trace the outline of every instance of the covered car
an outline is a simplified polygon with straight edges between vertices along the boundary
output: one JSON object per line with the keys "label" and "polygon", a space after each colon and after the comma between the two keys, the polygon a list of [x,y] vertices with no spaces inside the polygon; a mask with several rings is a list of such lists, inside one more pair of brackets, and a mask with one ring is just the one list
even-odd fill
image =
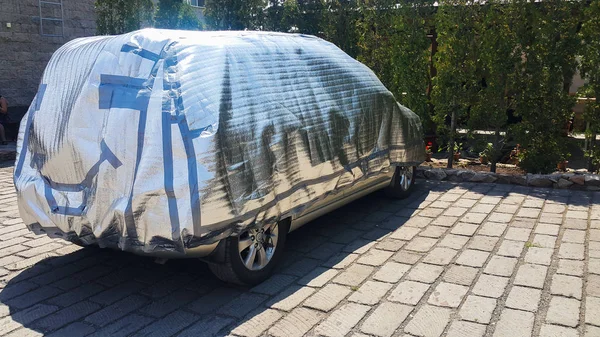
{"label": "covered car", "polygon": [[[269,262],[278,246],[272,241],[277,227],[281,245],[294,220],[318,203],[397,167],[411,168],[423,161],[424,151],[420,118],[397,102],[372,71],[330,43],[312,36],[261,32],[197,32],[147,29],[119,36],[88,37],[71,41],[54,53],[44,73],[35,99],[21,125],[14,177],[22,219],[31,230],[84,245],[94,245],[160,257],[203,257],[220,254],[217,265],[227,264],[226,239],[239,246],[242,262],[259,277],[221,276],[239,283],[252,283],[264,278],[266,268],[255,268],[255,262]],[[241,253],[244,238],[252,238],[246,256]]]}

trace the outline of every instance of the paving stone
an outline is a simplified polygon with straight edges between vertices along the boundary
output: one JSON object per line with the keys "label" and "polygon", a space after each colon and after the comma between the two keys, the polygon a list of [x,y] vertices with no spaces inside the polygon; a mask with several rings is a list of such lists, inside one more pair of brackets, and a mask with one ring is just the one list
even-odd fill
{"label": "paving stone", "polygon": [[412,252],[401,250],[392,257],[393,260],[400,263],[410,264],[410,265],[414,264],[420,260],[424,254],[420,253]]}
{"label": "paving stone", "polygon": [[451,231],[452,234],[466,236],[471,236],[476,232],[479,227],[478,225],[469,223],[463,223],[461,222],[456,225]]}
{"label": "paving stone", "polygon": [[550,248],[546,248],[530,247],[527,252],[525,256],[525,262],[530,263],[544,265],[549,266],[551,263],[554,250]]}
{"label": "paving stone", "polygon": [[448,265],[453,260],[457,253],[457,251],[449,248],[437,247],[427,254],[423,260],[423,262],[431,264],[440,265]]}
{"label": "paving stone", "polygon": [[509,228],[505,236],[505,239],[509,240],[520,241],[528,241],[530,236],[531,230],[526,228]]}
{"label": "paving stone", "polygon": [[267,309],[263,311],[259,310],[254,314],[249,315],[249,319],[242,322],[230,332],[234,333],[233,334],[246,337],[257,337],[262,335],[268,328],[282,317],[282,314],[275,310],[271,309]]}
{"label": "paving stone", "polygon": [[433,225],[445,227],[452,227],[458,221],[458,217],[452,216],[448,216],[442,215],[431,222],[431,225]]}
{"label": "paving stone", "polygon": [[442,282],[435,288],[433,292],[428,299],[428,303],[432,305],[445,307],[456,308],[460,305],[469,288],[467,287],[450,283]]}
{"label": "paving stone", "polygon": [[497,302],[495,299],[482,297],[473,295],[469,295],[465,301],[460,310],[459,315],[462,320],[470,321],[478,323],[489,324],[491,320],[493,312],[496,306]]}
{"label": "paving stone", "polygon": [[509,293],[508,297],[506,301],[506,307],[516,309],[522,310],[526,311],[537,312],[538,308],[538,304],[541,298],[541,290],[518,286],[514,286]]}
{"label": "paving stone", "polygon": [[377,271],[373,277],[373,279],[384,282],[397,283],[400,279],[411,267],[410,265],[393,262],[390,261],[385,264]]}
{"label": "paving stone", "polygon": [[375,241],[364,239],[358,239],[345,246],[343,249],[344,252],[358,254],[362,254],[366,252],[374,246],[377,242]]}
{"label": "paving stone", "polygon": [[[151,323],[153,319],[143,316],[135,314],[131,314],[99,330],[95,333],[90,336],[93,337],[100,337],[113,336],[118,337],[123,336],[123,337],[131,335],[138,330]],[[210,322],[215,324],[218,322]]]}
{"label": "paving stone", "polygon": [[315,329],[314,334],[331,337],[342,337],[347,335],[366,314],[370,309],[371,307],[354,303],[347,303],[333,313]]}
{"label": "paving stone", "polygon": [[496,212],[502,213],[515,214],[518,210],[519,206],[517,205],[500,204],[496,210]]}
{"label": "paving stone", "polygon": [[417,312],[404,329],[404,331],[417,336],[437,337],[442,335],[443,332],[448,324],[450,319],[451,309],[432,306],[428,305],[423,305]]}
{"label": "paving stone", "polygon": [[295,308],[293,311],[286,315],[273,326],[269,329],[268,334],[275,337],[302,337],[309,331],[323,318],[324,314],[318,311],[305,308]]}
{"label": "paving stone", "polygon": [[488,219],[488,221],[499,223],[509,223],[512,219],[513,215],[509,213],[505,213],[493,212],[495,213],[491,213]]}
{"label": "paving stone", "polygon": [[580,301],[573,299],[556,296],[552,296],[546,318],[546,322],[566,326],[573,327],[577,327],[579,318]]}
{"label": "paving stone", "polygon": [[492,237],[488,236],[477,235],[472,238],[470,243],[468,247],[470,249],[480,250],[489,252],[493,250],[494,250],[495,247],[500,238],[496,237]]}
{"label": "paving stone", "polygon": [[600,241],[600,230],[598,229],[591,229],[589,232],[589,240],[592,241]]}
{"label": "paving stone", "polygon": [[515,285],[521,285],[541,289],[544,287],[548,267],[539,265],[531,264],[525,264],[520,266],[517,272],[514,282]]}
{"label": "paving stone", "polygon": [[423,228],[427,226],[431,223],[432,219],[427,217],[414,216],[407,220],[404,226],[420,228]]}
{"label": "paving stone", "polygon": [[325,284],[339,273],[339,271],[335,269],[331,269],[320,267],[318,267],[304,277],[298,280],[298,284],[307,286],[312,287],[321,287],[325,285]]}
{"label": "paving stone", "polygon": [[485,333],[486,329],[485,325],[462,321],[454,321],[450,326],[448,333],[445,337],[463,337],[467,336],[472,337],[483,337]]}
{"label": "paving stone", "polygon": [[566,229],[564,233],[563,234],[562,241],[565,242],[578,243],[583,244],[585,241],[585,237],[586,233],[585,231],[569,229]]}
{"label": "paving stone", "polygon": [[31,323],[41,318],[46,317],[50,314],[56,312],[59,308],[55,306],[51,306],[43,304],[38,304],[28,308],[12,314],[9,316],[0,319],[0,334],[4,335],[25,325],[28,327],[31,327]]}
{"label": "paving stone", "polygon": [[489,222],[485,222],[481,227],[478,233],[479,235],[483,235],[497,237],[501,237],[504,232],[508,224]]}
{"label": "paving stone", "polygon": [[583,276],[584,270],[584,261],[570,260],[563,259],[559,259],[559,262],[557,272],[559,274],[571,275],[576,276]]}
{"label": "paving stone", "polygon": [[558,255],[559,258],[578,260],[583,260],[584,258],[585,247],[583,244],[567,243],[561,243]]}
{"label": "paving stone", "polygon": [[562,221],[555,223],[557,224],[561,224],[562,222],[563,227],[571,229],[585,230],[589,227],[588,226],[587,220],[579,219],[568,219],[563,223]]}
{"label": "paving stone", "polygon": [[462,222],[470,223],[480,225],[478,224],[482,224],[484,220],[487,216],[487,214],[475,213],[471,212],[469,213],[468,213],[464,216],[461,219]]}
{"label": "paving stone", "polygon": [[379,266],[383,264],[388,259],[393,255],[393,252],[375,249],[371,249],[360,257],[357,261],[357,263],[374,266]]}
{"label": "paving stone", "polygon": [[536,234],[534,237],[533,241],[533,245],[534,247],[545,248],[554,248],[556,243],[556,238],[557,237],[548,235]]}
{"label": "paving stone", "polygon": [[444,269],[440,266],[432,265],[423,263],[419,263],[412,268],[407,275],[407,279],[420,282],[427,283],[434,283],[436,279],[440,276]]}
{"label": "paving stone", "polygon": [[[325,267],[337,269],[344,269],[355,261],[359,256],[358,254],[353,254],[341,253],[332,257],[326,262],[322,265]],[[306,275],[306,271],[304,274],[297,275],[300,276]]]}
{"label": "paving stone", "polygon": [[433,202],[427,207],[434,208],[439,208],[444,209],[449,208],[452,204],[451,202],[438,200]]}
{"label": "paving stone", "polygon": [[600,276],[600,258],[590,258],[588,264],[588,272],[594,274],[599,274]]}
{"label": "paving stone", "polygon": [[528,208],[522,207],[517,214],[518,217],[531,218],[538,218],[539,215],[541,211],[539,208]]}
{"label": "paving stone", "polygon": [[456,264],[469,266],[476,267],[482,267],[485,263],[490,254],[488,252],[484,252],[475,250],[470,250],[469,249],[461,253],[456,261]]}
{"label": "paving stone", "polygon": [[557,236],[559,232],[560,227],[559,225],[551,224],[547,224],[539,223],[535,230],[535,233],[548,235]]}
{"label": "paving stone", "polygon": [[486,297],[497,298],[502,296],[507,285],[509,280],[508,278],[490,275],[482,274],[479,278],[474,287],[472,291],[474,294]]}
{"label": "paving stone", "polygon": [[217,313],[239,318],[243,317],[261,305],[268,297],[264,295],[249,293],[242,293],[241,295],[219,309]]}
{"label": "paving stone", "polygon": [[434,238],[440,238],[448,229],[444,227],[438,226],[433,226],[433,225],[425,228],[419,235],[420,236]]}
{"label": "paving stone", "polygon": [[374,305],[378,303],[385,294],[391,289],[392,285],[388,283],[379,282],[371,281],[367,281],[357,290],[353,292],[351,296],[347,299],[350,301],[362,304],[370,305]]}
{"label": "paving stone", "polygon": [[469,241],[468,237],[449,234],[448,234],[440,241],[439,246],[442,247],[446,247],[455,249],[459,250],[460,249]]}
{"label": "paving stone", "polygon": [[525,246],[525,243],[521,241],[503,240],[496,254],[501,256],[512,257],[520,257],[521,254]]}
{"label": "paving stone", "polygon": [[189,305],[190,310],[201,315],[205,315],[210,313],[214,313],[218,308],[228,303],[241,294],[241,292],[237,290],[223,287],[219,287],[205,295],[196,300]]}
{"label": "paving stone", "polygon": [[100,306],[94,303],[87,301],[82,301],[71,306],[64,308],[49,315],[37,321],[29,327],[39,331],[48,331],[57,329],[75,321],[77,321],[86,316],[100,309]]}
{"label": "paving stone", "polygon": [[559,295],[567,297],[572,297],[581,300],[583,283],[581,278],[577,277],[564,275],[555,274],[552,279],[551,290],[551,294],[555,295]]}
{"label": "paving stone", "polygon": [[217,316],[209,316],[204,318],[187,328],[177,335],[179,337],[187,337],[208,336],[212,337],[217,336],[222,329],[234,322],[234,319],[230,318],[223,317]]}
{"label": "paving stone", "polygon": [[484,273],[489,274],[501,276],[505,276],[509,277],[511,276],[518,261],[518,259],[514,258],[500,256],[494,255],[490,260],[484,269]]}
{"label": "paving stone", "polygon": [[587,212],[579,211],[568,210],[566,214],[566,218],[569,219],[587,219],[588,217],[588,216]]}
{"label": "paving stone", "polygon": [[552,213],[559,214],[563,213],[566,209],[567,208],[563,205],[559,204],[547,204],[543,207],[543,211],[546,213]]}
{"label": "paving stone", "polygon": [[474,206],[477,202],[476,200],[462,198],[457,201],[454,204],[455,207],[459,207],[470,208]]}
{"label": "paving stone", "polygon": [[405,241],[386,238],[386,239],[374,246],[378,249],[389,251],[396,252],[402,248],[406,243]]}
{"label": "paving stone", "polygon": [[590,324],[600,327],[600,297],[594,297],[589,296],[586,297],[585,314],[585,323]]}
{"label": "paving stone", "polygon": [[269,295],[275,295],[295,281],[296,277],[288,275],[280,274],[275,274],[270,277],[265,281],[251,289],[252,292],[264,294]]}
{"label": "paving stone", "polygon": [[468,210],[468,208],[458,207],[453,207],[449,209],[444,213],[444,216],[454,216],[459,217],[465,214]]}
{"label": "paving stone", "polygon": [[452,265],[444,275],[443,280],[448,282],[453,283],[469,286],[472,284],[479,270],[475,268],[464,266]]}
{"label": "paving stone", "polygon": [[327,312],[336,307],[338,303],[342,301],[352,291],[347,287],[342,286],[334,284],[328,284],[316,293],[310,297],[304,302],[304,306],[315,309]]}
{"label": "paving stone", "polygon": [[518,310],[507,309],[503,310],[494,332],[493,337],[529,337],[531,336],[534,324],[534,314],[532,313]]}
{"label": "paving stone", "polygon": [[434,218],[440,215],[444,210],[445,209],[430,207],[428,207],[424,209],[417,215],[427,217]]}
{"label": "paving stone", "polygon": [[427,252],[436,244],[438,240],[436,239],[421,237],[417,237],[413,239],[404,247],[406,250],[420,252]]}
{"label": "paving stone", "polygon": [[394,302],[398,302],[411,305],[416,305],[420,301],[423,296],[429,289],[430,285],[422,283],[411,281],[404,281],[399,284],[391,293],[387,299]]}
{"label": "paving stone", "polygon": [[590,296],[600,297],[600,277],[599,275],[590,274],[587,278],[587,282],[586,291],[587,295]]}
{"label": "paving stone", "polygon": [[402,226],[391,234],[389,238],[408,241],[414,238],[421,230],[420,228],[412,227]]}
{"label": "paving stone", "polygon": [[386,302],[379,305],[369,317],[365,320],[360,329],[362,332],[377,336],[386,337],[390,337],[408,316],[412,311],[414,307],[396,303]]}
{"label": "paving stone", "polygon": [[375,269],[369,266],[358,264],[353,264],[333,279],[333,282],[346,285],[352,286],[356,286],[363,282]]}
{"label": "paving stone", "polygon": [[267,302],[266,306],[276,309],[286,311],[290,311],[296,307],[315,292],[315,289],[308,287],[296,286],[294,285],[284,290],[279,294],[275,297]]}
{"label": "paving stone", "polygon": [[555,325],[548,324],[544,324],[541,328],[540,333],[540,337],[578,337],[579,335],[577,329],[568,328]]}
{"label": "paving stone", "polygon": [[590,326],[592,325],[587,325],[585,328],[585,337],[596,337],[600,336],[600,327]]}

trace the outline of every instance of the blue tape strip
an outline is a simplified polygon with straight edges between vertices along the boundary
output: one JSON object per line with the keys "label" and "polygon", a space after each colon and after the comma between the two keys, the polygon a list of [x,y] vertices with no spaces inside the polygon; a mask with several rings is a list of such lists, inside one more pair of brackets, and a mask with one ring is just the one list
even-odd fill
{"label": "blue tape strip", "polygon": [[126,44],[122,46],[121,52],[128,53],[132,53],[138,55],[143,58],[156,62],[160,59],[160,55],[157,54],[148,50],[140,48],[136,46],[130,44]]}
{"label": "blue tape strip", "polygon": [[14,175],[14,182],[16,185],[16,180],[20,177],[25,160],[26,153],[28,152],[29,135],[31,126],[33,122],[34,115],[40,108],[47,89],[47,84],[40,84],[36,98],[34,109],[29,111],[28,117],[25,128],[23,142]]}
{"label": "blue tape strip", "polygon": [[179,233],[179,220],[176,196],[174,190],[174,163],[172,147],[171,118],[172,120],[171,109],[171,100],[166,94],[163,100],[162,132],[163,136],[163,154],[164,162],[163,160],[164,172],[164,184],[168,202],[169,214],[173,234],[174,233]]}
{"label": "blue tape strip", "polygon": [[128,77],[108,75],[102,75],[99,90],[99,109],[122,108],[143,111],[147,110],[150,98],[151,92],[145,85],[147,81],[144,79]]}

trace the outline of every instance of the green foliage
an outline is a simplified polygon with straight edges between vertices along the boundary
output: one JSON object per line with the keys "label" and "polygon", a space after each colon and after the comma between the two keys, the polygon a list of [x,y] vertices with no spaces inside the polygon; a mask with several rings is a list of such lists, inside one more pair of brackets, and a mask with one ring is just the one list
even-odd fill
{"label": "green foliage", "polygon": [[518,84],[515,97],[516,101],[516,113],[522,117],[522,122],[516,125],[517,139],[524,149],[521,164],[524,169],[532,173],[548,173],[553,171],[559,161],[566,159],[567,154],[565,143],[561,137],[561,132],[572,114],[573,98],[567,93],[576,68],[576,54],[580,44],[577,31],[580,18],[577,9],[579,2],[552,0],[534,3],[523,0],[514,0],[515,15],[519,20],[515,25],[519,46],[517,50],[523,60],[515,80]]}
{"label": "green foliage", "polygon": [[580,63],[582,75],[590,82],[581,90],[581,96],[587,99],[584,114],[584,120],[586,123],[586,142],[585,153],[589,160],[588,169],[592,170],[597,169],[600,165],[600,145],[595,137],[600,133],[600,45],[600,0],[592,0],[583,12],[584,21],[581,28],[580,35],[582,42]]}
{"label": "green foliage", "polygon": [[358,45],[359,35],[358,37],[357,23],[360,17],[358,2],[357,0],[327,0],[325,4],[324,12],[326,13],[323,20],[323,31],[321,37],[333,43],[343,50],[351,56],[356,58],[359,50]]}
{"label": "green foliage", "polygon": [[201,29],[201,23],[198,18],[193,9],[190,5],[182,0],[160,0],[158,6],[155,19],[155,27],[160,28],[173,29],[196,30]]}
{"label": "green foliage", "polygon": [[[455,143],[458,120],[466,116],[470,107],[473,103],[479,84],[479,79],[477,75],[477,37],[475,33],[476,25],[479,19],[480,11],[480,6],[471,4],[468,0],[441,0],[436,18],[436,26],[438,37],[439,49],[435,59],[437,71],[434,81],[432,100],[435,107],[435,113],[434,120],[437,124],[439,133],[447,136],[448,142],[448,153],[452,153]],[[452,155],[448,160],[448,167],[451,168],[453,164]],[[451,120],[448,128],[446,121]]]}
{"label": "green foliage", "polygon": [[126,33],[140,29],[144,25],[151,25],[153,15],[154,7],[151,0],[96,0],[95,5],[97,17],[97,33],[100,35],[113,35]]}
{"label": "green foliage", "polygon": [[517,34],[513,28],[519,19],[515,14],[514,4],[500,0],[491,0],[481,7],[481,17],[476,23],[478,59],[477,75],[483,82],[477,94],[476,100],[471,108],[468,125],[471,130],[477,129],[490,130],[494,131],[494,140],[487,152],[487,157],[492,163],[491,171],[495,172],[499,154],[505,141],[501,136],[501,130],[505,130],[508,122],[508,110],[514,108],[514,100],[512,96],[514,92],[516,74],[521,62],[520,54],[516,52],[518,48]]}
{"label": "green foliage", "polygon": [[204,14],[209,28],[216,30],[242,30],[246,29],[253,30],[260,29],[264,18],[264,10],[267,6],[266,0],[206,0]]}

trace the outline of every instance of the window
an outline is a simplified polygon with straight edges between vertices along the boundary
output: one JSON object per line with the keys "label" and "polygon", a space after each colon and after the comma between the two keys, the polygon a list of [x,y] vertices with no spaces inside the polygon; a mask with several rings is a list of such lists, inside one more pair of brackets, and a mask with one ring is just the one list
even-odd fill
{"label": "window", "polygon": [[187,2],[191,5],[195,7],[204,7],[205,5],[205,0],[187,0]]}

